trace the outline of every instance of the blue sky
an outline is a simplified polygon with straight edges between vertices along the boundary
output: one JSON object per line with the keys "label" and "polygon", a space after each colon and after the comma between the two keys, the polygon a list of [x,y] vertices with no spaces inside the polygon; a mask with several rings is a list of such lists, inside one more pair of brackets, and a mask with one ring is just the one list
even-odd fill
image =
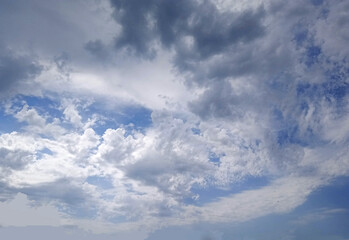
{"label": "blue sky", "polygon": [[349,203],[349,47],[349,2],[342,0],[297,0],[288,2],[277,0],[103,0],[49,1],[37,0],[0,0],[0,238],[16,239],[134,240],[187,239],[194,240],[297,240],[302,239],[349,240]]}

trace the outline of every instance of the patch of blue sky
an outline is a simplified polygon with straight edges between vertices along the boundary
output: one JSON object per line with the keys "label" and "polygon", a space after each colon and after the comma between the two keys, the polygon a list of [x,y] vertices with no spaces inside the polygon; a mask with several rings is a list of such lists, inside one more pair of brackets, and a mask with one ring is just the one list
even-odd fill
{"label": "patch of blue sky", "polygon": [[131,105],[114,109],[110,109],[106,110],[100,103],[94,103],[89,107],[88,111],[82,114],[83,117],[86,117],[86,115],[91,116],[91,113],[95,113],[103,116],[103,120],[95,125],[94,129],[98,134],[102,135],[106,129],[110,128],[114,129],[120,127],[124,127],[129,135],[134,129],[142,131],[152,125],[152,120],[151,115],[152,111],[150,109],[140,106]]}
{"label": "patch of blue sky", "polygon": [[299,98],[300,106],[305,107],[308,101],[313,103],[320,102],[321,99],[324,99],[333,104],[340,110],[345,104],[345,98],[349,91],[349,84],[345,81],[349,75],[349,71],[347,70],[339,69],[335,68],[326,72],[326,80],[322,83],[317,84],[303,83],[299,83],[297,86],[297,97]]}
{"label": "patch of blue sky", "polygon": [[324,6],[321,10],[319,18],[326,19],[328,16],[330,11],[327,5],[325,8]]}
{"label": "patch of blue sky", "polygon": [[302,133],[304,134],[300,135],[298,126],[296,125],[291,125],[293,126],[289,126],[286,128],[282,129],[277,132],[277,141],[280,146],[283,146],[289,144],[294,144],[299,145],[305,147],[309,145],[310,143],[307,141],[309,140],[306,135],[308,132],[308,134],[313,136],[312,131],[310,128],[307,130],[306,134]]}
{"label": "patch of blue sky", "polygon": [[97,207],[88,206],[88,207],[83,204],[79,205],[74,205],[76,206],[67,205],[57,206],[57,208],[60,212],[69,214],[70,215],[73,217],[78,218],[92,218],[92,219],[96,217],[98,213],[98,211]]}
{"label": "patch of blue sky", "polygon": [[233,184],[228,187],[220,188],[216,186],[210,186],[206,187],[198,186],[194,185],[191,190],[192,193],[199,196],[199,198],[195,200],[196,199],[187,199],[184,201],[188,204],[192,204],[201,206],[207,203],[213,202],[222,197],[226,197],[232,194],[236,194],[248,190],[257,189],[266,186],[270,183],[270,179],[266,177],[262,176],[249,176],[240,181]]}
{"label": "patch of blue sky", "polygon": [[210,152],[209,155],[209,161],[214,163],[214,164],[219,166],[220,164],[220,158],[226,155],[224,155],[224,154],[220,156],[213,152]]}
{"label": "patch of blue sky", "polygon": [[191,128],[192,133],[195,135],[200,135],[201,134],[201,130],[198,128]]}
{"label": "patch of blue sky", "polygon": [[[132,105],[110,110],[100,105],[102,103],[95,103],[85,109],[78,108],[78,110],[83,122],[85,122],[95,114],[102,116],[101,120],[97,122],[95,126],[93,127],[96,132],[101,135],[109,128],[113,128],[124,127],[129,135],[134,129],[141,131],[150,126],[152,123],[151,115],[152,111],[144,107],[140,106]],[[55,118],[62,120],[61,124],[64,128],[68,129],[72,128],[71,124],[65,122],[63,113],[64,109],[60,109],[60,102],[56,101],[53,99],[45,97],[27,96],[19,95],[13,100],[12,105],[18,111],[23,107],[23,103],[26,102],[30,108],[34,108],[41,115],[47,118],[47,122],[51,122]],[[12,116],[4,114],[4,109],[0,109],[0,118],[3,120],[0,127],[0,131],[4,132],[8,132],[12,130],[17,130],[24,126],[24,123],[18,123],[16,119]]]}
{"label": "patch of blue sky", "polygon": [[49,121],[55,118],[62,119],[63,115],[63,111],[59,110],[60,103],[52,99],[46,97],[26,96],[22,96],[16,96],[19,101],[23,100],[27,103],[29,107],[33,108],[37,109],[36,110],[40,115],[48,117]]}
{"label": "patch of blue sky", "polygon": [[303,97],[312,98],[318,95],[319,93],[319,89],[320,89],[318,85],[314,84],[309,84],[311,83],[303,82],[305,83],[300,83],[298,84],[296,89],[298,98],[299,97]]}
{"label": "patch of blue sky", "polygon": [[334,82],[330,79],[324,83],[317,84],[303,83],[297,84],[296,92],[297,94],[297,100],[296,105],[293,106],[293,111],[289,111],[285,113],[279,108],[275,106],[271,113],[272,122],[275,132],[275,141],[281,146],[285,146],[289,144],[296,144],[304,147],[317,146],[328,143],[320,138],[317,131],[313,129],[311,123],[306,128],[300,130],[299,121],[301,121],[302,117],[307,115],[310,109],[309,102],[313,106],[312,114],[318,114],[318,110],[321,109],[320,103],[328,97],[332,100],[333,113],[337,112],[337,116],[341,116],[346,112],[343,112],[345,105],[345,101],[340,105],[340,101],[344,100],[348,90],[349,84],[337,82]]}
{"label": "patch of blue sky", "polygon": [[324,0],[311,0],[311,3],[316,6],[319,6],[323,4]]}
{"label": "patch of blue sky", "polygon": [[126,216],[118,215],[119,216],[115,216],[108,218],[108,221],[112,223],[124,223],[129,221],[129,220]]}
{"label": "patch of blue sky", "polygon": [[22,127],[26,125],[25,123],[19,122],[17,120],[14,116],[6,114],[4,109],[0,107],[0,134],[6,133],[10,133],[14,131],[19,131]]}
{"label": "patch of blue sky", "polygon": [[[292,119],[288,117],[284,117],[284,115],[282,111],[276,108],[274,108],[272,112],[273,121],[273,125],[276,131],[275,137],[277,142],[280,146],[284,146],[290,144],[296,144],[302,146],[308,146],[314,139],[314,135],[311,128],[307,129],[305,133],[300,134],[299,128],[296,119]],[[304,105],[300,105],[303,111],[309,106],[304,102]]]}
{"label": "patch of blue sky", "polygon": [[283,113],[280,109],[274,108],[272,112],[273,116],[273,118],[277,121],[284,121],[284,118]]}
{"label": "patch of blue sky", "polygon": [[42,149],[38,151],[37,152],[36,154],[39,160],[41,158],[45,155],[53,155],[53,153],[50,149],[46,148],[44,148]]}
{"label": "patch of blue sky", "polygon": [[98,187],[102,189],[112,189],[114,187],[110,179],[110,178],[102,176],[89,176],[88,178],[87,176],[86,182],[90,184]]}
{"label": "patch of blue sky", "polygon": [[349,177],[340,177],[333,179],[330,184],[319,189],[313,192],[309,197],[306,203],[299,207],[299,211],[303,211],[310,208],[341,208],[348,209],[348,215],[349,213]]}
{"label": "patch of blue sky", "polygon": [[[249,235],[247,228],[253,227],[257,225],[261,226],[265,229],[265,234],[270,234],[276,231],[272,229],[278,229],[277,236],[268,239],[277,239],[283,232],[288,231],[292,232],[290,239],[304,240],[311,239],[324,239],[326,240],[339,239],[343,240],[349,238],[349,221],[348,217],[349,211],[349,177],[340,177],[335,179],[328,185],[318,189],[309,196],[306,202],[288,214],[280,215],[272,215],[253,220],[247,223],[246,228],[242,233],[245,237]],[[257,236],[262,232],[258,231],[253,234],[253,236]]]}
{"label": "patch of blue sky", "polygon": [[307,41],[308,37],[308,31],[303,25],[299,24],[295,26],[294,31],[294,35],[293,39],[297,45],[298,46],[302,46]]}
{"label": "patch of blue sky", "polygon": [[313,45],[315,46],[311,46],[306,49],[306,57],[305,64],[309,67],[310,67],[316,63],[318,62],[320,54],[322,53],[321,47]]}
{"label": "patch of blue sky", "polygon": [[285,125],[285,127],[281,129],[276,132],[276,140],[280,147],[285,147],[289,145],[297,145],[303,147],[311,147],[325,145],[329,142],[322,139],[317,135],[319,134],[310,127],[305,128],[301,132],[297,123],[292,123],[294,124]]}
{"label": "patch of blue sky", "polygon": [[341,102],[348,93],[349,88],[349,84],[346,81],[347,78],[349,74],[345,76],[342,75],[337,73],[330,73],[329,80],[322,84],[322,87],[325,95],[327,99],[331,101],[332,99],[339,103]]}

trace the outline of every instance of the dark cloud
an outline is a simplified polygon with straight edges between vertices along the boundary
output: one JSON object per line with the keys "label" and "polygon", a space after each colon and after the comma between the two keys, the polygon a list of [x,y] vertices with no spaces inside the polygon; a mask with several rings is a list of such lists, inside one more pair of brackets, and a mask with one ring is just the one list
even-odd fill
{"label": "dark cloud", "polygon": [[94,56],[98,58],[99,60],[103,60],[104,61],[109,59],[110,58],[110,54],[107,46],[100,40],[96,40],[94,41],[90,41],[86,43],[84,47],[85,49],[86,50]]}
{"label": "dark cloud", "polygon": [[31,57],[26,55],[19,55],[8,49],[0,48],[0,94],[6,94],[17,89],[21,81],[25,81],[33,78],[38,75],[42,71],[42,67]]}
{"label": "dark cloud", "polygon": [[230,83],[225,81],[220,81],[220,83],[214,85],[203,93],[198,99],[193,102],[189,103],[189,105],[192,111],[199,116],[204,119],[211,117],[224,118],[228,117],[232,119],[239,117],[243,114],[242,111],[235,107],[233,107],[239,105],[237,102],[238,100],[236,96],[234,96]]}
{"label": "dark cloud", "polygon": [[[131,50],[135,53],[147,57],[152,57],[156,54],[154,46],[158,43],[164,47],[168,48],[173,47],[175,48],[179,58],[184,58],[183,61],[198,60],[220,53],[233,44],[242,41],[248,42],[261,36],[264,32],[264,27],[262,23],[264,12],[263,8],[260,8],[256,11],[246,11],[241,13],[221,12],[217,9],[216,5],[209,1],[198,2],[193,0],[189,1],[182,0],[176,1],[161,1],[157,0],[135,1],[111,0],[112,4],[115,8],[114,17],[122,25],[122,30],[121,35],[116,38],[116,48],[127,48]],[[187,38],[192,42],[190,48],[191,54],[180,51],[183,43],[183,38]]]}

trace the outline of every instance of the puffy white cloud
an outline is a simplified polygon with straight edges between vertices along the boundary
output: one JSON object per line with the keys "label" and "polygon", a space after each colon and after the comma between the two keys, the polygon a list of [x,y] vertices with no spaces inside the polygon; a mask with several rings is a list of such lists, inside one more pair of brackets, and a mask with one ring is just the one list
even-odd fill
{"label": "puffy white cloud", "polygon": [[81,117],[76,109],[74,105],[70,105],[66,107],[63,113],[65,116],[66,120],[70,121],[74,126],[79,127],[82,125],[81,121]]}

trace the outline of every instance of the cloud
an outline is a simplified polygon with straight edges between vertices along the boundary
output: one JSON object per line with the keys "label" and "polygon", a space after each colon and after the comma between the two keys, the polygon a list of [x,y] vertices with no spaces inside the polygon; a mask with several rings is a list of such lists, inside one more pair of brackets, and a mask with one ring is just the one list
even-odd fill
{"label": "cloud", "polygon": [[311,212],[299,218],[294,221],[295,224],[306,225],[312,223],[312,222],[321,221],[325,220],[327,218],[332,217],[337,214],[345,214],[347,211],[347,209],[335,208],[333,209],[318,209],[317,211]]}
{"label": "cloud", "polygon": [[274,213],[287,213],[303,203],[311,192],[319,186],[324,184],[324,182],[315,178],[282,178],[275,181],[269,185],[260,189],[247,191],[234,195],[222,198],[217,201],[202,207],[188,207],[186,218],[189,221],[197,221],[199,220],[217,223],[218,222],[227,222],[231,221],[236,222],[243,222]]}
{"label": "cloud", "polygon": [[34,57],[17,53],[10,49],[4,47],[0,44],[0,93],[3,97],[12,95],[18,93],[18,90],[24,87],[30,81],[42,72],[42,66],[38,63]]}
{"label": "cloud", "polygon": [[[336,1],[335,5],[334,3],[328,5],[328,9],[327,16],[325,16],[315,23],[312,29],[315,33],[315,42],[321,46],[326,55],[331,56],[331,59],[339,61],[342,59],[347,59],[348,54],[347,49],[344,44],[349,39],[349,33],[347,29],[348,19],[346,12],[349,7],[348,3],[344,1]],[[337,34],[333,34],[335,30]]]}
{"label": "cloud", "polygon": [[[54,135],[58,135],[64,133],[65,130],[61,127],[59,125],[59,121],[56,117],[51,123],[47,123],[47,119],[46,119],[42,116],[40,116],[36,110],[32,108],[31,110],[28,105],[25,104],[22,109],[14,113],[14,117],[20,122],[26,122],[28,125],[24,128],[28,129],[26,130],[35,134],[43,134],[51,136]],[[10,112],[13,110],[9,110]]]}
{"label": "cloud", "polygon": [[89,52],[96,57],[101,60],[108,60],[109,57],[110,59],[110,54],[107,47],[104,44],[101,40],[97,40],[93,41],[88,41],[85,45],[85,49]]}
{"label": "cloud", "polygon": [[15,198],[8,202],[4,202],[0,203],[0,209],[2,213],[0,223],[3,227],[12,226],[48,226],[60,226],[60,221],[63,216],[59,213],[55,207],[48,205],[37,206],[37,207],[29,206],[34,203],[29,201],[25,195],[20,193],[15,196]]}
{"label": "cloud", "polygon": [[[0,34],[4,46],[0,52],[0,94],[9,98],[2,101],[1,111],[5,128],[11,129],[0,135],[0,173],[1,200],[9,199],[19,192],[26,194],[29,201],[56,207],[70,217],[66,221],[81,228],[107,232],[143,229],[142,234],[164,226],[199,223],[236,223],[273,214],[285,214],[303,204],[311,193],[335,178],[348,175],[348,71],[345,40],[347,30],[342,30],[334,37],[336,31],[345,26],[347,4],[343,1],[321,2],[296,0],[292,2],[268,1],[243,1],[231,4],[226,1],[203,1],[113,0],[109,3],[97,1],[71,3],[67,1],[40,3],[34,0],[15,3],[4,1],[6,11],[0,10],[0,23],[8,34]],[[263,179],[266,183],[250,189],[249,179]],[[212,195],[207,202],[198,201],[205,190]],[[235,193],[234,186],[242,186]]]}
{"label": "cloud", "polygon": [[[12,150],[12,151],[6,148],[1,148],[0,150],[0,154],[2,158],[2,163],[1,165],[6,168],[15,169],[20,169],[22,168],[30,162],[34,160],[34,156],[29,152],[18,149],[16,150]],[[5,169],[2,170],[5,171]]]}
{"label": "cloud", "polygon": [[[264,34],[264,29],[260,21],[264,15],[262,7],[255,12],[251,11],[247,11],[240,13],[236,13],[226,12],[222,13],[218,10],[216,5],[209,1],[197,2],[199,1],[178,1],[174,3],[170,2],[156,1],[151,0],[140,3],[136,1],[112,1],[112,6],[115,8],[114,17],[122,27],[121,33],[116,40],[116,48],[125,47],[131,49],[137,54],[151,58],[155,56],[156,50],[153,46],[158,42],[163,46],[168,48],[173,46],[176,50],[179,59],[183,58],[183,62],[208,58],[225,50],[234,43],[241,41],[250,41]],[[180,51],[184,44],[183,40],[189,38],[192,45],[187,53]]]}

